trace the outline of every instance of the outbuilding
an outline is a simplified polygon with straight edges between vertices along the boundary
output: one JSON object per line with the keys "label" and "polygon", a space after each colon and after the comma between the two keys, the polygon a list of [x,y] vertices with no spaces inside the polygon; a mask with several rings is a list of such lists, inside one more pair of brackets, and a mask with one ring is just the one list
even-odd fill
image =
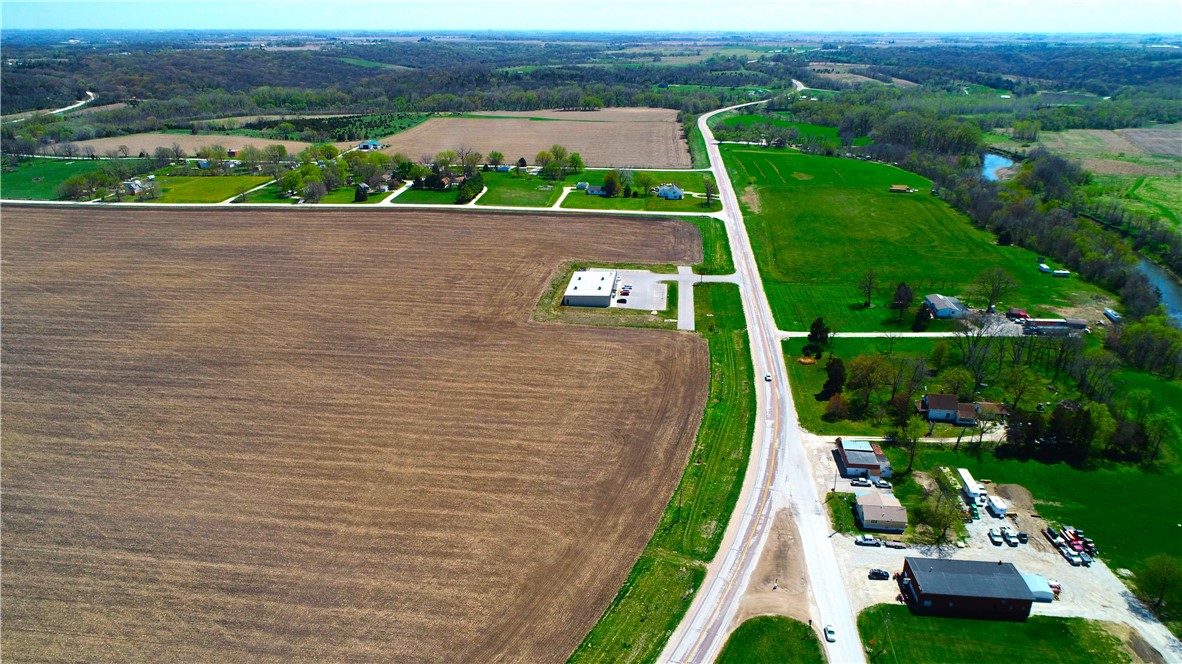
{"label": "outbuilding", "polygon": [[929,558],[906,557],[900,580],[903,597],[914,614],[956,617],[1024,621],[1029,615],[1035,597],[1020,573],[1012,563]]}
{"label": "outbuilding", "polygon": [[568,306],[603,307],[610,306],[615,287],[616,277],[616,271],[586,270],[588,271],[577,271],[573,274],[562,299],[562,304]]}
{"label": "outbuilding", "polygon": [[892,468],[889,461],[878,445],[862,440],[844,440],[838,439],[838,458],[843,476],[850,477],[868,477],[889,479],[892,474]]}
{"label": "outbuilding", "polygon": [[933,317],[938,319],[961,318],[968,314],[968,307],[966,306],[955,297],[938,294],[930,294],[925,297],[925,305],[930,311]]}

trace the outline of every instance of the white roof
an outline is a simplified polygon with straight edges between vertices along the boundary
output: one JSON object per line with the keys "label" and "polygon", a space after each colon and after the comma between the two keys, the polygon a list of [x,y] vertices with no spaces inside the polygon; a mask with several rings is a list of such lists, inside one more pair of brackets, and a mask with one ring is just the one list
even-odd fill
{"label": "white roof", "polygon": [[582,296],[595,295],[610,296],[616,277],[616,271],[589,270],[574,272],[563,296]]}

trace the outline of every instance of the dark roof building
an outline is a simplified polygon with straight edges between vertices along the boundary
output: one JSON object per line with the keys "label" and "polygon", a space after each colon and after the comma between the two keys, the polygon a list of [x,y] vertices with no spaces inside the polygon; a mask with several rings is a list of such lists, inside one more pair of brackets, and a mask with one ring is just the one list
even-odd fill
{"label": "dark roof building", "polygon": [[1034,597],[1025,580],[1012,563],[906,557],[900,581],[903,595],[911,609],[916,614],[1023,621],[1029,616]]}

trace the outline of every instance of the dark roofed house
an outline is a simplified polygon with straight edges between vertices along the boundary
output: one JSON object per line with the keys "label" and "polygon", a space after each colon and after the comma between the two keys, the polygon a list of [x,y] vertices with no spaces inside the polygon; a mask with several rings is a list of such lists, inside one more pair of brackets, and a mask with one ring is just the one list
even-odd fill
{"label": "dark roofed house", "polygon": [[903,596],[914,614],[1023,621],[1029,616],[1034,597],[1023,577],[1012,563],[907,557],[900,580]]}
{"label": "dark roofed house", "polygon": [[919,414],[929,421],[947,422],[962,425],[972,425],[976,422],[978,411],[973,403],[960,403],[955,395],[947,394],[928,394],[915,404]]}
{"label": "dark roofed house", "polygon": [[586,195],[604,196],[606,192],[602,186],[588,186],[585,190]]}

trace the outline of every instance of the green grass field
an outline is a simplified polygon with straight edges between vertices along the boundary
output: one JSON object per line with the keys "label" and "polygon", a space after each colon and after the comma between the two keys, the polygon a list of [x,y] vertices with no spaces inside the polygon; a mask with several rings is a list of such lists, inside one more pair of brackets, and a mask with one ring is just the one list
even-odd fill
{"label": "green grass field", "polygon": [[5,166],[0,176],[0,197],[7,199],[34,200],[56,200],[55,189],[70,176],[97,171],[102,162],[97,160],[73,160],[33,158],[12,167]]}
{"label": "green grass field", "polygon": [[[355,188],[351,186],[343,186],[327,194],[321,199],[320,203],[329,204],[354,204]],[[362,205],[380,203],[389,193],[374,192],[370,195],[366,201],[355,204]]]}
{"label": "green grass field", "polygon": [[550,207],[557,201],[565,186],[569,186],[569,182],[557,182],[523,174],[519,176],[509,173],[488,172],[482,174],[488,190],[478,201],[476,205],[499,205],[533,207]]}
{"label": "green grass field", "polygon": [[[708,207],[704,198],[695,198],[688,195],[689,192],[705,193],[705,178],[711,174],[704,171],[643,171],[653,175],[662,183],[674,183],[683,188],[688,194],[684,199],[671,201],[660,198],[652,194],[646,197],[633,198],[590,196],[581,191],[572,191],[562,203],[562,208],[575,209],[656,211],[667,211],[705,214],[711,212],[721,210],[721,204],[717,199]],[[571,181],[585,181],[594,186],[602,185],[606,170],[590,170],[567,179]],[[634,171],[633,176],[640,174],[642,171]]]}
{"label": "green grass field", "polygon": [[703,244],[703,262],[694,267],[694,273],[711,275],[718,274],[730,274],[734,272],[733,258],[723,222],[713,217],[688,216],[683,220],[698,226],[701,235]]}
{"label": "green grass field", "polygon": [[709,340],[712,367],[707,405],[685,473],[654,534],[614,601],[572,656],[570,662],[654,662],[689,605],[703,577],[705,563],[714,557],[742,484],[754,425],[753,373],[738,288],[729,284],[704,284],[695,287],[696,328]]}
{"label": "green grass field", "polygon": [[[779,328],[803,331],[815,316],[823,316],[836,331],[907,330],[912,321],[895,322],[896,312],[887,307],[897,281],[908,281],[919,299],[929,293],[965,296],[974,278],[987,267],[1002,266],[1019,282],[1019,289],[1001,305],[1029,308],[1067,306],[1104,293],[1078,279],[1055,279],[1038,272],[1035,254],[1020,248],[996,246],[993,236],[972,226],[968,220],[930,193],[931,182],[919,176],[882,164],[777,151],[729,147],[723,153],[743,207],[750,237]],[[871,309],[863,309],[854,285],[868,266],[873,266],[881,284]],[[919,190],[913,194],[888,194],[890,184],[904,184]]]}
{"label": "green grass field", "polygon": [[[737,125],[768,124],[779,127],[796,128],[802,137],[815,136],[835,142],[839,141],[838,128],[787,120],[788,113],[781,112],[776,114],[782,117],[777,117],[755,114],[745,114],[726,116],[721,123],[729,128]],[[869,144],[869,137],[859,137],[852,142],[856,146]]]}
{"label": "green grass field", "polygon": [[1032,616],[1024,623],[983,620],[973,620],[912,615],[906,607],[895,605],[876,605],[865,610],[858,616],[858,628],[864,645],[872,651],[866,658],[873,662],[908,664],[941,664],[986,661],[992,662],[1081,664],[1130,662],[1130,658],[1122,648],[1120,640],[1105,630],[1101,623],[1078,618]]}
{"label": "green grass field", "polygon": [[708,168],[710,165],[705,139],[696,121],[692,125],[689,131],[687,140],[691,158],[691,162],[694,168]]}
{"label": "green grass field", "polygon": [[266,176],[168,176],[158,178],[156,181],[161,193],[160,197],[148,202],[159,203],[219,203],[238,195],[242,189],[251,189],[272,179]]}
{"label": "green grass field", "polygon": [[395,204],[425,204],[448,205],[455,205],[457,193],[455,189],[443,190],[426,190],[408,189],[390,201]]}
{"label": "green grass field", "polygon": [[760,616],[746,621],[733,631],[715,662],[719,664],[818,664],[826,661],[816,632],[806,624],[783,616]]}

